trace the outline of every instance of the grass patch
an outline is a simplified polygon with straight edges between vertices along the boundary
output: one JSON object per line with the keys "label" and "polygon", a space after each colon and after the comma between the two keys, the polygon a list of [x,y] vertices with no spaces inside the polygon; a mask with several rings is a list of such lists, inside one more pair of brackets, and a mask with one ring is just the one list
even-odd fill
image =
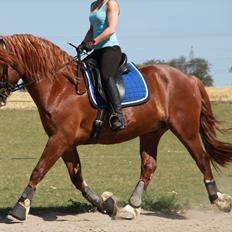
{"label": "grass patch", "polygon": [[184,202],[181,200],[179,198],[177,194],[172,192],[173,193],[170,193],[162,195],[156,199],[154,201],[153,196],[146,196],[143,202],[143,203],[142,207],[147,210],[152,211],[158,212],[167,213],[179,212],[185,210],[189,208],[189,203],[187,200]]}

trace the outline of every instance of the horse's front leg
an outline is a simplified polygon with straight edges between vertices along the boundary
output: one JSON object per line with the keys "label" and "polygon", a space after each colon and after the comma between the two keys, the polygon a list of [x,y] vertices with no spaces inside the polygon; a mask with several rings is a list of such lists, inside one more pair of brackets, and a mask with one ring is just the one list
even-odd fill
{"label": "horse's front leg", "polygon": [[33,171],[30,178],[29,183],[16,204],[10,211],[9,214],[19,220],[26,220],[26,218],[29,212],[34,193],[35,193],[36,187],[38,184],[49,170],[55,163],[69,146],[70,146],[65,136],[60,135],[56,134],[56,135],[50,137],[44,150],[41,157]]}
{"label": "horse's front leg", "polygon": [[113,198],[111,197],[110,197],[106,199],[105,200],[103,196],[98,196],[96,193],[91,190],[82,176],[81,165],[80,159],[76,149],[76,147],[72,147],[72,148],[68,150],[62,155],[63,161],[64,161],[66,165],[72,182],[77,189],[81,191],[83,196],[94,206],[102,213],[107,214],[110,216],[114,216],[115,215],[117,211],[117,207],[115,202]]}
{"label": "horse's front leg", "polygon": [[146,189],[149,184],[154,173],[156,169],[156,165],[157,149],[159,141],[161,137],[165,131],[159,131],[161,132],[147,134],[140,137],[140,146],[141,166],[141,170],[140,179],[135,188],[126,206],[120,210],[117,216],[121,218],[129,219],[133,219],[138,215],[140,214],[141,210],[142,200],[145,193]]}

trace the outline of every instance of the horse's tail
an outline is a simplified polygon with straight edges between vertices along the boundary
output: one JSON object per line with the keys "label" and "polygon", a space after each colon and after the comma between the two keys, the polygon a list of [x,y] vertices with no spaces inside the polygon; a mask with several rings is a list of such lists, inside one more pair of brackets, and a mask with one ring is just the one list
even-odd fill
{"label": "horse's tail", "polygon": [[217,168],[217,164],[218,164],[224,167],[225,166],[229,163],[232,162],[232,144],[230,143],[223,142],[217,139],[216,132],[217,130],[221,132],[230,129],[221,129],[217,126],[219,122],[215,117],[212,111],[212,110],[208,94],[207,93],[204,86],[200,80],[198,80],[198,85],[201,95],[201,99],[202,107],[201,105],[200,127],[200,133],[202,141],[205,147],[206,151],[209,155],[212,163],[215,168]]}
{"label": "horse's tail", "polygon": [[17,71],[20,76],[22,76],[24,72],[23,73],[24,68],[23,63],[19,60],[15,54],[5,49],[0,48],[0,64],[7,64],[11,66],[15,71]]}

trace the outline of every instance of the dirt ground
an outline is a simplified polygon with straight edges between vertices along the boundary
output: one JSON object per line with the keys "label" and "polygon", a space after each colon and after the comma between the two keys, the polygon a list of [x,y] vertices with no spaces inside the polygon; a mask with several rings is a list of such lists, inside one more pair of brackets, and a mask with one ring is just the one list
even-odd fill
{"label": "dirt ground", "polygon": [[228,213],[228,214],[217,211],[202,211],[190,210],[183,214],[165,214],[143,211],[142,214],[132,221],[128,220],[113,220],[109,217],[96,212],[94,213],[90,213],[66,215],[54,212],[52,213],[42,213],[39,215],[29,215],[26,222],[11,221],[0,216],[0,232],[48,232],[71,232],[75,231],[82,232],[157,232],[179,232],[183,231],[190,232],[232,232],[232,213]]}

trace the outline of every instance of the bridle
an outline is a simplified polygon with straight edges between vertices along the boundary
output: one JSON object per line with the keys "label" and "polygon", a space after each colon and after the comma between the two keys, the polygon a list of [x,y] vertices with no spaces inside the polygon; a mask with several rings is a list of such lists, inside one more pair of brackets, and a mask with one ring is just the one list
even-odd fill
{"label": "bridle", "polygon": [[[9,84],[8,71],[8,66],[7,64],[3,64],[2,67],[1,79],[0,84],[0,98],[2,98],[3,105],[7,104],[6,103],[6,100],[7,98],[10,94],[14,88],[12,84],[10,82]],[[3,49],[7,50],[7,46],[3,38],[1,36],[0,39],[0,47]]]}

